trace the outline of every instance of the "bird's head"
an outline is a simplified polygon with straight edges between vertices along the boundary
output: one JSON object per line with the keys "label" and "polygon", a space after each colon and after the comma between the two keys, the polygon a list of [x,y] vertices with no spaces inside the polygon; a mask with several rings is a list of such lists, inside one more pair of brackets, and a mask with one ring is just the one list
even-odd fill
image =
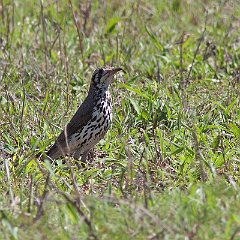
{"label": "bird's head", "polygon": [[116,73],[122,70],[122,68],[118,67],[105,67],[101,68],[97,68],[94,72],[92,76],[91,83],[91,87],[93,87],[96,89],[107,90],[109,85],[113,82],[114,76]]}

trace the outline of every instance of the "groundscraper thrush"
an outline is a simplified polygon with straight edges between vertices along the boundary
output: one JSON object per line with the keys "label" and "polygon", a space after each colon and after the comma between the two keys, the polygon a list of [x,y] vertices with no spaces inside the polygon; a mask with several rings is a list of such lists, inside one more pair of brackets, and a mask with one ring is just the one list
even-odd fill
{"label": "groundscraper thrush", "polygon": [[63,157],[67,155],[72,155],[75,159],[79,159],[81,157],[82,162],[85,162],[88,154],[91,149],[102,139],[108,130],[110,126],[112,119],[112,112],[111,97],[109,91],[109,86],[113,81],[114,75],[122,69],[118,67],[106,67],[102,68],[97,68],[93,73],[88,94],[86,98],[70,121],[63,130],[55,142],[51,147],[46,154],[50,159],[54,160]]}

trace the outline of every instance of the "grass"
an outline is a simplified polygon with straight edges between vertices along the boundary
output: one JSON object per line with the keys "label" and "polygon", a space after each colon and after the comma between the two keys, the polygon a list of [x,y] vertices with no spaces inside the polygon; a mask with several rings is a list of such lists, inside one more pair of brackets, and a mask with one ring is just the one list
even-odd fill
{"label": "grass", "polygon": [[[50,1],[12,1],[2,0],[0,6],[1,17],[0,42],[1,46],[0,81],[0,160],[1,164],[0,213],[0,239],[240,239],[240,208],[239,203],[240,161],[240,69],[239,8],[235,1],[198,1],[190,2],[186,0],[158,1],[84,1],[80,4],[74,0]],[[65,165],[60,162],[55,166],[39,162],[36,154],[45,151],[74,113],[86,94],[93,69],[104,64],[124,67],[126,73],[119,75],[111,89],[113,99],[114,117],[111,130],[97,146],[97,157],[84,168],[79,169],[71,158]]]}

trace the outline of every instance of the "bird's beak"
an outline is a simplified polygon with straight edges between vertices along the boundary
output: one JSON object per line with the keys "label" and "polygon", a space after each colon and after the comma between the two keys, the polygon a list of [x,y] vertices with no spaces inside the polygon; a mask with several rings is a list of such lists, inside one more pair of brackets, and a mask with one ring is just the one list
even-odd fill
{"label": "bird's beak", "polygon": [[112,76],[113,73],[113,75],[118,72],[122,70],[123,70],[123,69],[119,67],[114,67],[116,68],[113,68],[109,71]]}

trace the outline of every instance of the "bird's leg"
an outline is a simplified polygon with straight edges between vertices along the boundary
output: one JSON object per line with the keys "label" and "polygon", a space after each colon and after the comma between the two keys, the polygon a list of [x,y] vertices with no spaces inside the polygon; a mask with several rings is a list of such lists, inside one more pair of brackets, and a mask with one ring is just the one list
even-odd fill
{"label": "bird's leg", "polygon": [[79,149],[74,153],[73,157],[74,159],[79,160],[82,154],[81,153],[81,149]]}
{"label": "bird's leg", "polygon": [[88,154],[90,150],[86,150],[85,152],[81,153],[81,149],[80,149],[76,151],[73,156],[74,159],[79,160],[81,156],[81,161],[80,163],[76,161],[76,164],[79,169],[82,169],[80,168],[85,167],[86,162]]}
{"label": "bird's leg", "polygon": [[84,152],[81,158],[81,161],[84,163],[86,163],[87,157],[90,150],[88,150]]}

